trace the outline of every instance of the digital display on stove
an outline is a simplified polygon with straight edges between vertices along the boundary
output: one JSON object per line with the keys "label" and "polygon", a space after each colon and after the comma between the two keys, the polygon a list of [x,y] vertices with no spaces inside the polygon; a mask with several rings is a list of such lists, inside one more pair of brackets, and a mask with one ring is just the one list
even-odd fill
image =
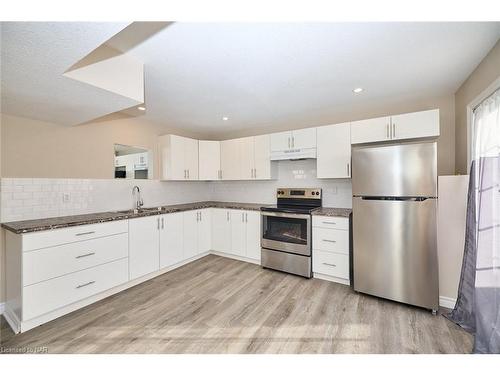
{"label": "digital display on stove", "polygon": [[305,191],[303,190],[290,190],[290,195],[293,196],[303,196],[305,195]]}

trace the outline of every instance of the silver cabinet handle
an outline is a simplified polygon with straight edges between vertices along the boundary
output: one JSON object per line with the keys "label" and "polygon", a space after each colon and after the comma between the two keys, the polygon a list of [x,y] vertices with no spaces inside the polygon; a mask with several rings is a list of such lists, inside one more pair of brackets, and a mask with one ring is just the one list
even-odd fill
{"label": "silver cabinet handle", "polygon": [[337,241],[336,240],[322,239],[322,241],[327,242],[336,243]]}
{"label": "silver cabinet handle", "polygon": [[322,264],[327,266],[336,267],[336,265],[334,264],[323,262]]}
{"label": "silver cabinet handle", "polygon": [[321,223],[326,224],[336,225],[336,223],[334,222],[328,222],[324,221]]}
{"label": "silver cabinet handle", "polygon": [[93,234],[96,232],[94,231],[90,231],[88,232],[84,232],[75,234],[75,236],[80,236]]}
{"label": "silver cabinet handle", "polygon": [[245,222],[248,222],[248,216],[246,212],[245,215]]}
{"label": "silver cabinet handle", "polygon": [[187,173],[187,178],[190,179],[190,171],[188,168]]}
{"label": "silver cabinet handle", "polygon": [[294,148],[294,136],[292,136],[292,148]]}
{"label": "silver cabinet handle", "polygon": [[242,222],[244,222],[244,213],[242,213]]}
{"label": "silver cabinet handle", "polygon": [[230,218],[229,211],[226,212],[227,216],[227,220],[228,222]]}
{"label": "silver cabinet handle", "polygon": [[386,139],[387,137],[389,140],[390,136],[390,126],[388,123],[386,126],[386,131],[387,135]]}
{"label": "silver cabinet handle", "polygon": [[202,221],[202,212],[201,211],[199,212],[200,222]]}
{"label": "silver cabinet handle", "polygon": [[186,179],[186,170],[184,170],[184,179]]}
{"label": "silver cabinet handle", "polygon": [[157,230],[160,230],[160,220],[161,219],[157,218]]}
{"label": "silver cabinet handle", "polygon": [[392,138],[395,138],[396,137],[395,130],[395,123],[393,123],[392,126]]}
{"label": "silver cabinet handle", "polygon": [[77,286],[76,285],[76,289],[82,288],[93,284],[95,283],[95,281],[91,281],[84,284],[81,284]]}
{"label": "silver cabinet handle", "polygon": [[349,163],[347,163],[347,176],[350,176],[350,172]]}
{"label": "silver cabinet handle", "polygon": [[90,252],[92,253],[89,253],[81,255],[76,256],[75,259],[78,259],[90,256],[95,255],[95,252]]}
{"label": "silver cabinet handle", "polygon": [[162,216],[161,221],[161,229],[164,229],[164,219]]}

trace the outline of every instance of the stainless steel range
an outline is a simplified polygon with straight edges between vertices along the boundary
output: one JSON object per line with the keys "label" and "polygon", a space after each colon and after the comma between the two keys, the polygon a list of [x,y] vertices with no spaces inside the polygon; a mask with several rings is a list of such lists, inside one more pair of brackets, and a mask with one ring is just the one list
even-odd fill
{"label": "stainless steel range", "polygon": [[322,205],[322,193],[320,188],[278,188],[277,193],[277,206],[261,207],[262,223],[261,252],[261,263],[263,267],[295,274],[309,278],[312,276],[311,265],[312,242],[311,219],[311,212]]}

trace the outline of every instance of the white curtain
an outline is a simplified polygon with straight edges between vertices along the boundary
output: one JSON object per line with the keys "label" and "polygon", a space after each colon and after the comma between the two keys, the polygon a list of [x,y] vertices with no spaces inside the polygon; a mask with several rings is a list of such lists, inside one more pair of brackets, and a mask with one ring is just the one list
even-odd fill
{"label": "white curtain", "polygon": [[475,171],[476,236],[477,246],[475,287],[476,288],[475,299],[476,330],[475,351],[482,353],[500,353],[500,90],[497,90],[494,94],[481,103],[474,111],[474,131],[475,135],[473,152]]}

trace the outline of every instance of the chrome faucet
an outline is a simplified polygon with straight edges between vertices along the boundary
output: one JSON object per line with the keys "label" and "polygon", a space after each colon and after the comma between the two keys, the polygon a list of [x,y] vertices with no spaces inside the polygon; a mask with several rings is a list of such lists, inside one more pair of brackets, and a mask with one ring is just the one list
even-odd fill
{"label": "chrome faucet", "polygon": [[139,211],[142,207],[144,205],[143,201],[141,197],[140,189],[138,186],[134,186],[132,190],[132,194],[135,199],[135,210]]}

